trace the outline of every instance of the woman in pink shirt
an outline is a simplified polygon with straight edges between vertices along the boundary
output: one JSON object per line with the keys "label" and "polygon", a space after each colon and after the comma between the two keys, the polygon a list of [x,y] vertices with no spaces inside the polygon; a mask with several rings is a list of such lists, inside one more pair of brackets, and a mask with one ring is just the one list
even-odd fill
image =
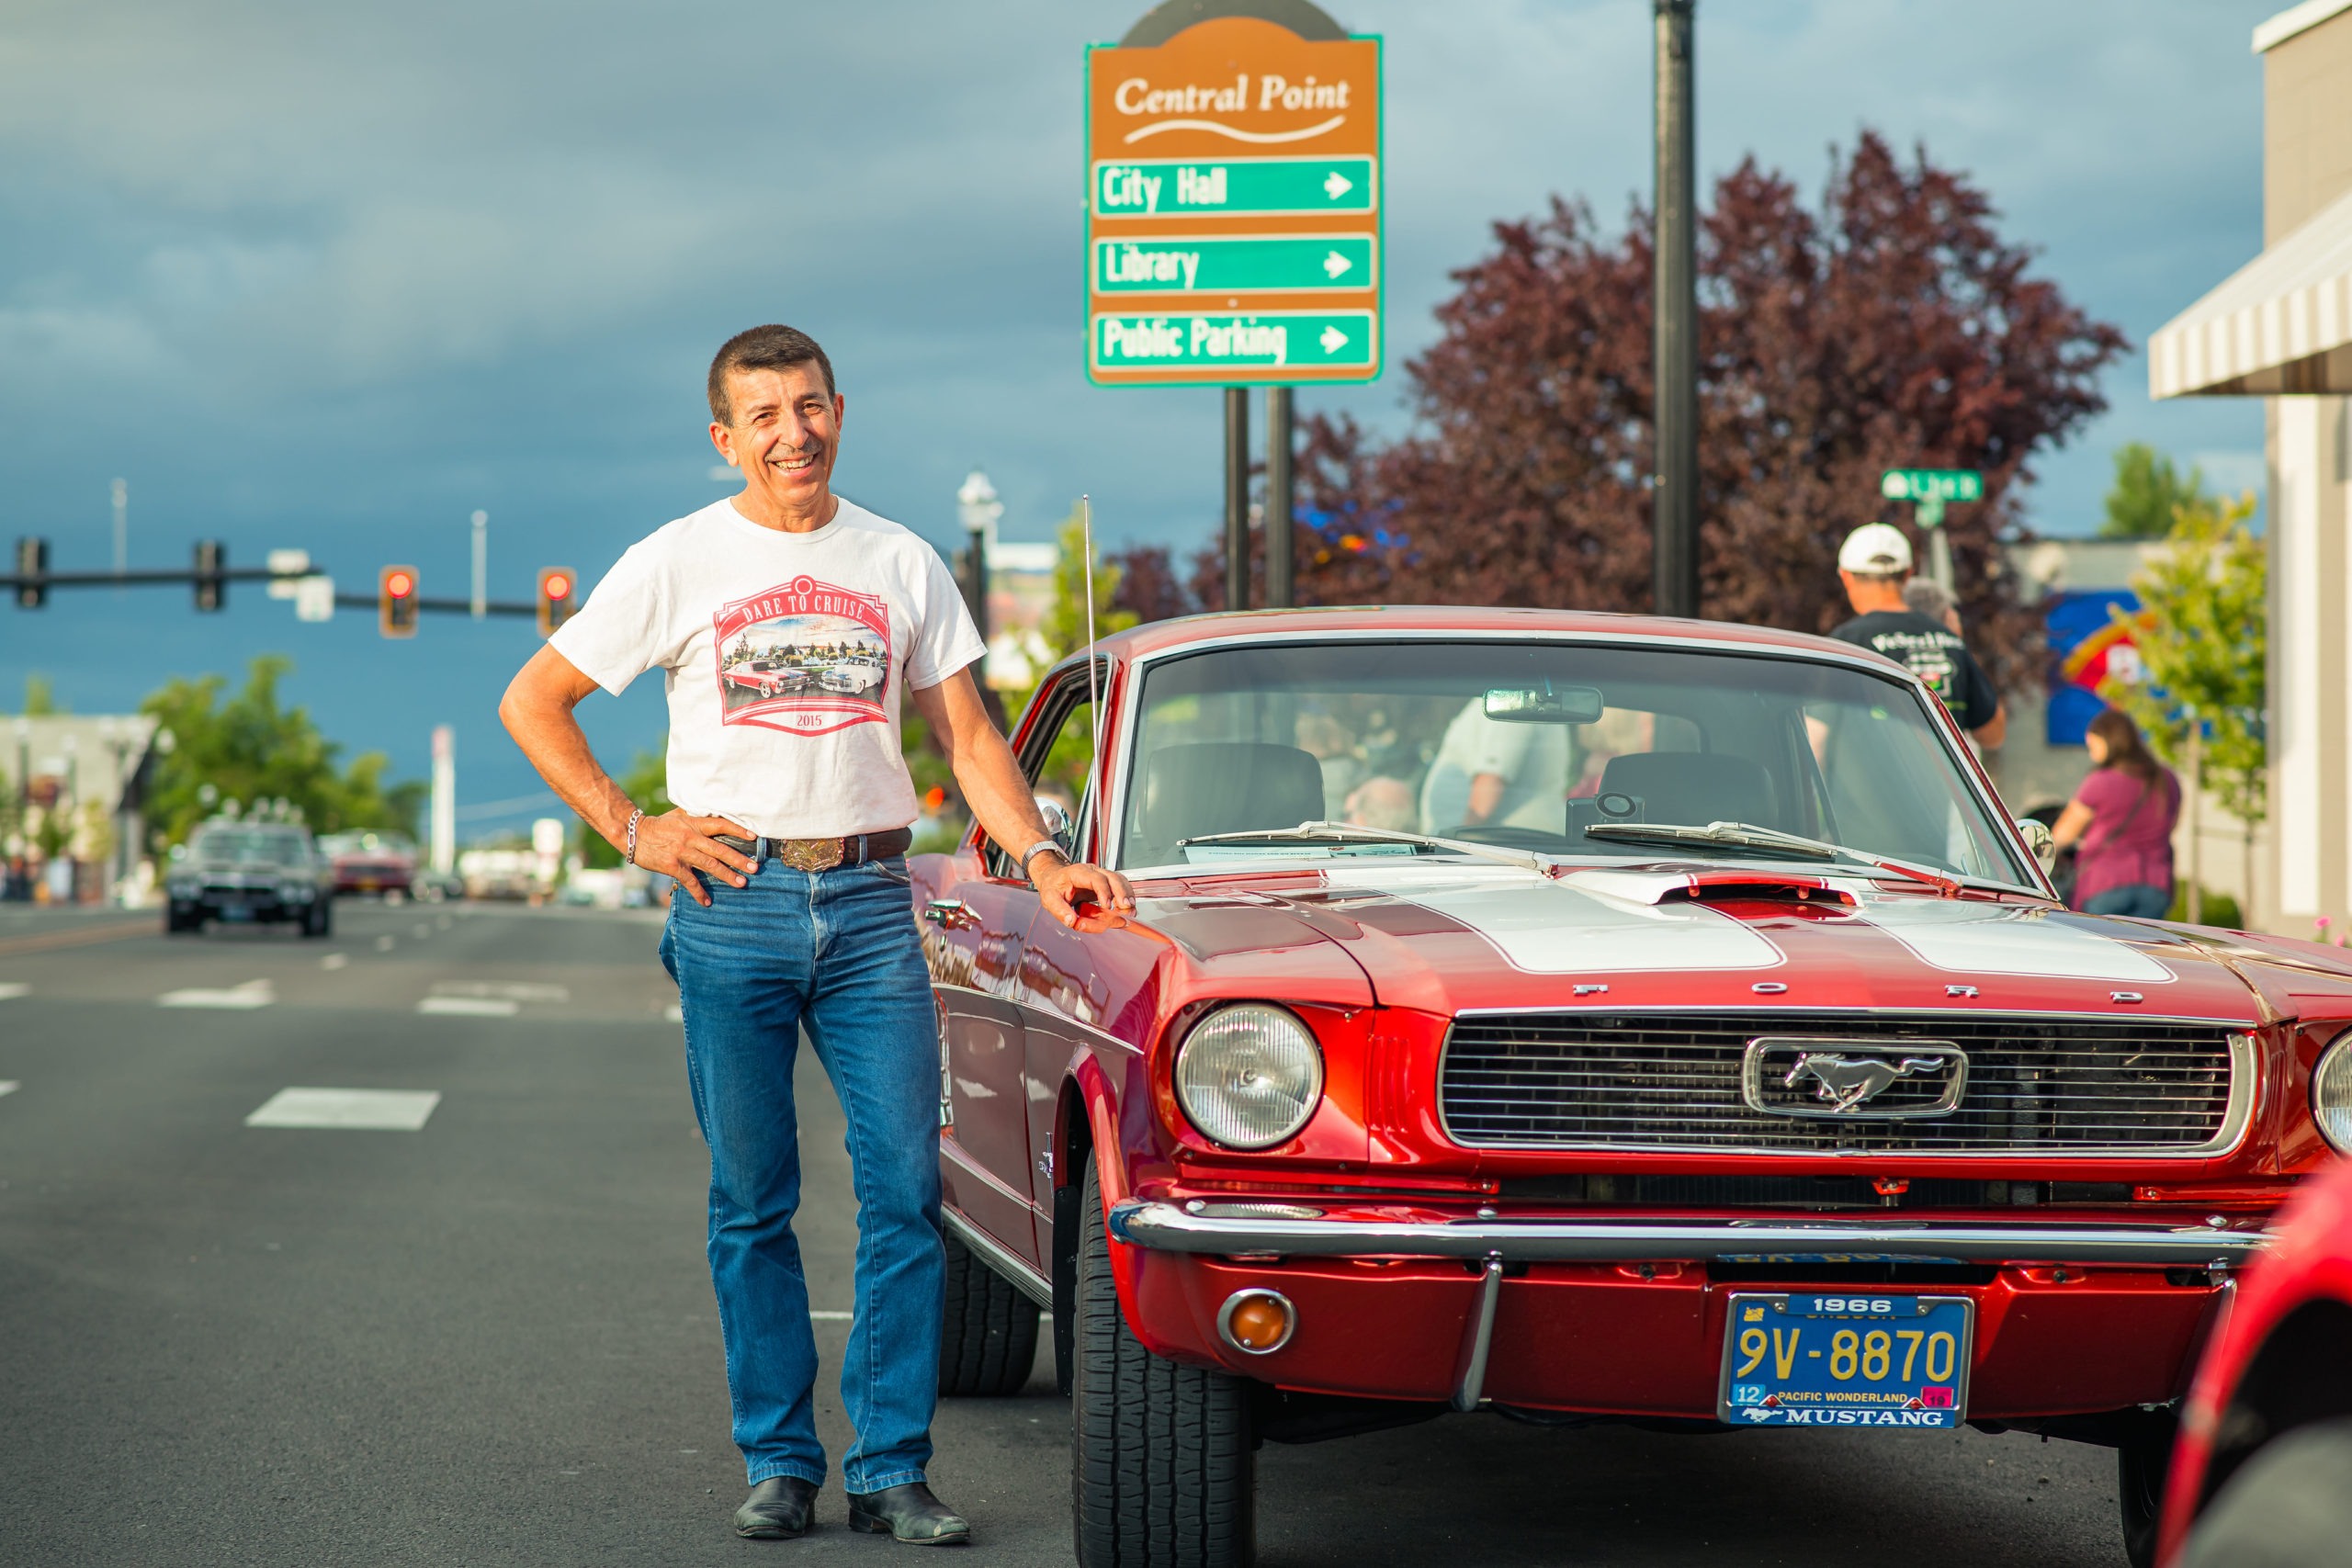
{"label": "woman in pink shirt", "polygon": [[2052,834],[2060,849],[2080,842],[2074,906],[2087,913],[2162,919],[2172,906],[2174,879],[2171,839],[2180,807],[2180,784],[2148,751],[2135,725],[2125,714],[2109,708],[2089,724],[2085,743],[2095,768],[2056,822]]}

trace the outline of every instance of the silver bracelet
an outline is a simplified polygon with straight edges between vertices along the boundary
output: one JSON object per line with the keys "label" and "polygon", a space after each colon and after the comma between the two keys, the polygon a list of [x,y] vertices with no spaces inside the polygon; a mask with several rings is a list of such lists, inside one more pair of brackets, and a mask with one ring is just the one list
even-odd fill
{"label": "silver bracelet", "polygon": [[1018,863],[1023,875],[1027,877],[1029,863],[1040,852],[1051,852],[1061,857],[1065,864],[1072,863],[1069,857],[1054,840],[1047,839],[1039,840],[1022,852]]}
{"label": "silver bracelet", "polygon": [[639,825],[645,814],[641,808],[633,809],[626,828],[626,862],[632,866],[636,865],[637,844]]}

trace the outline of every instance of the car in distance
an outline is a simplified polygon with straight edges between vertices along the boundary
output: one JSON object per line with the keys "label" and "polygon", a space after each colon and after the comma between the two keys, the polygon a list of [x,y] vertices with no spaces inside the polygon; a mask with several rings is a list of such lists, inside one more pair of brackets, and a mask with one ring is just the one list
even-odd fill
{"label": "car in distance", "polygon": [[942,1388],[1003,1393],[1026,1378],[1044,1306],[1073,1408],[1075,1530],[1081,1564],[1247,1562],[1256,1449],[1481,1411],[1541,1423],[1627,1421],[1772,1440],[1781,1427],[2018,1430],[2115,1448],[2127,1554],[2149,1562],[2175,1414],[2198,1355],[2276,1208],[2345,1132],[2309,1109],[2314,1058],[2352,1019],[2352,963],[2309,943],[2067,911],[1947,713],[1905,670],[1843,642],[1738,626],[1555,612],[1397,606],[1187,618],[1123,631],[1049,671],[1016,734],[1033,786],[1082,778],[1068,845],[1132,878],[1138,908],[1059,925],[1001,849],[979,839],[908,863],[941,1026],[942,1175],[951,1260]]}
{"label": "car in distance", "polygon": [[356,830],[321,837],[318,844],[331,864],[334,892],[339,896],[371,894],[405,897],[411,892],[418,874],[418,855],[414,843],[406,834],[394,831]]}
{"label": "car in distance", "polygon": [[[2161,1561],[2179,1568],[2234,1563],[2327,1565],[2352,1559],[2352,1162],[2339,1162],[2300,1191],[2279,1221],[2278,1240],[2245,1280],[2233,1309],[2205,1355],[2185,1409],[2166,1494]],[[2352,1054],[2339,1039],[2314,1063],[2314,1083],[2352,1073]],[[2352,1138],[2352,1118],[2331,1086],[2320,1091],[2337,1137]]]}
{"label": "car in distance", "polygon": [[167,934],[200,931],[208,920],[232,924],[295,922],[307,938],[332,933],[332,872],[316,852],[310,835],[296,826],[220,820],[202,824],[187,841],[185,856],[173,863],[164,881],[167,898],[164,929]]}

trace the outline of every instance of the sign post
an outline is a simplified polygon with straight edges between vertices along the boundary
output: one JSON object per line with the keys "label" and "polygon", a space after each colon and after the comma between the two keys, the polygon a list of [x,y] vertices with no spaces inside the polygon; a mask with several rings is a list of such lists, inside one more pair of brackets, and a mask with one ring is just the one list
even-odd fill
{"label": "sign post", "polygon": [[[1118,44],[1091,45],[1086,53],[1086,367],[1100,386],[1216,385],[1228,389],[1228,473],[1247,473],[1245,387],[1285,389],[1269,406],[1269,441],[1288,440],[1289,388],[1310,382],[1368,383],[1382,371],[1384,275],[1380,39],[1349,35],[1307,0],[1168,0],[1139,21]],[[1288,603],[1289,497],[1269,491],[1267,604]],[[1248,605],[1246,511],[1228,517],[1227,607]],[[1269,449],[1269,478],[1288,480],[1291,454]]]}
{"label": "sign post", "polygon": [[1950,502],[1976,502],[1983,498],[1983,475],[1979,470],[1890,469],[1883,473],[1880,489],[1884,499],[1915,502],[1915,523],[1930,536],[1931,577],[1949,593],[1954,592],[1953,571],[1949,540],[1942,527],[1945,505]]}

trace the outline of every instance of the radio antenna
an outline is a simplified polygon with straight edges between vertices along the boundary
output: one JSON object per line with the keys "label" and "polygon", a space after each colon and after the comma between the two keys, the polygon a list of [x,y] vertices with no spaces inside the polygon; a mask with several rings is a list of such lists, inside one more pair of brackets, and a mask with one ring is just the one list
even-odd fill
{"label": "radio antenna", "polygon": [[1094,559],[1091,527],[1091,513],[1090,494],[1082,494],[1080,499],[1084,561],[1085,625],[1088,648],[1088,665],[1091,726],[1093,753],[1090,760],[1090,774],[1099,773],[1101,752],[1102,714],[1098,683],[1098,664],[1092,647],[1095,641],[1094,608],[1095,604]]}

